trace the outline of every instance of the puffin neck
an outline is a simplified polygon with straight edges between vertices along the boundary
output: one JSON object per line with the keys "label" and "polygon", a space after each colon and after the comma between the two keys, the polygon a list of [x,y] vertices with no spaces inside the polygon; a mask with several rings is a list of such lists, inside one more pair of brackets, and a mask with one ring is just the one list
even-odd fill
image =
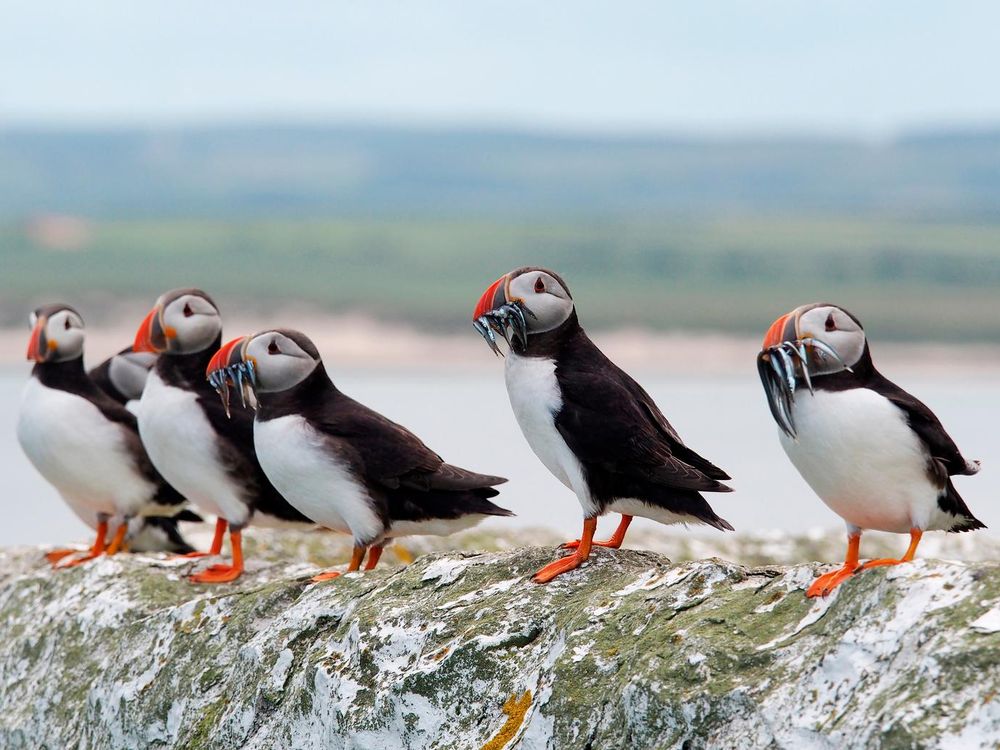
{"label": "puffin neck", "polygon": [[78,390],[77,386],[73,388],[66,387],[71,385],[76,386],[83,380],[89,380],[84,369],[83,354],[73,359],[56,362],[44,362],[36,363],[31,372],[44,386],[65,390]]}
{"label": "puffin neck", "polygon": [[833,391],[846,390],[863,386],[879,375],[874,366],[867,341],[862,355],[856,364],[851,366],[852,371],[843,370],[829,374],[812,376],[812,382],[817,389]]}
{"label": "puffin neck", "polygon": [[552,358],[569,342],[583,333],[575,308],[564,322],[554,329],[540,333],[529,333],[528,337],[527,346],[523,347],[515,343],[511,348],[518,356]]}
{"label": "puffin neck", "polygon": [[283,391],[259,393],[259,402],[257,418],[263,421],[293,414],[300,414],[306,411],[308,406],[320,404],[332,395],[340,393],[329,377],[321,360],[309,375],[297,385]]}
{"label": "puffin neck", "polygon": [[184,385],[188,387],[201,386],[207,390],[212,390],[207,381],[206,369],[213,355],[222,345],[222,334],[220,330],[213,343],[203,349],[196,352],[178,354],[166,352],[157,358],[156,365],[156,371],[164,381],[173,385]]}

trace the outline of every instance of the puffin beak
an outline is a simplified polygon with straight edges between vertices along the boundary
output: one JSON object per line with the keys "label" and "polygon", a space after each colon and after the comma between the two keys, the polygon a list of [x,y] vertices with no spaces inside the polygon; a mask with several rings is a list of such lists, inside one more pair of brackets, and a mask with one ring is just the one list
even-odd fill
{"label": "puffin beak", "polygon": [[245,357],[246,347],[249,342],[250,336],[243,336],[232,340],[225,344],[213,355],[206,369],[207,379],[219,395],[227,415],[230,416],[230,386],[235,387],[240,394],[241,404],[245,408],[249,402],[253,406],[256,402],[256,364],[253,359]]}
{"label": "puffin beak", "polygon": [[133,351],[138,352],[160,353],[168,348],[169,339],[176,337],[176,331],[170,327],[163,328],[160,318],[161,309],[158,304],[146,316],[141,323],[137,332],[133,346]]}
{"label": "puffin beak", "polygon": [[505,274],[490,285],[481,296],[474,311],[473,318],[474,321],[482,317],[486,314],[502,306],[507,302],[506,289],[507,275]]}
{"label": "puffin beak", "polygon": [[503,352],[498,345],[495,334],[499,334],[507,341],[508,345],[512,345],[511,330],[515,341],[519,341],[523,346],[527,346],[527,329],[526,316],[536,317],[520,300],[510,300],[509,295],[509,274],[501,277],[488,287],[479,299],[473,314],[473,326],[487,342],[496,355],[502,356]]}
{"label": "puffin beak", "polygon": [[797,379],[800,372],[812,392],[812,385],[807,364],[807,353],[802,342],[797,341],[797,311],[793,311],[777,318],[767,330],[757,360],[758,371],[772,415],[779,427],[785,434],[794,439],[797,435],[792,408],[795,398]]}
{"label": "puffin beak", "polygon": [[47,323],[47,316],[39,316],[33,328],[31,333],[27,350],[27,359],[39,363],[45,362],[49,355],[56,347],[55,342],[48,342],[45,334],[45,330]]}
{"label": "puffin beak", "polygon": [[[778,345],[785,341],[793,341],[797,338],[796,333],[796,322],[794,312],[790,312],[780,317],[772,323],[765,335],[762,345],[762,349],[766,350]],[[788,332],[789,324],[791,322],[791,330]]]}

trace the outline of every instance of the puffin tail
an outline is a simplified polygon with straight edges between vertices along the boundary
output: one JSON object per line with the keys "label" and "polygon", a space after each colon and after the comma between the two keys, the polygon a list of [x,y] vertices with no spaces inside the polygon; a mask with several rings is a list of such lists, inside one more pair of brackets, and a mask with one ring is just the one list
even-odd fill
{"label": "puffin tail", "polygon": [[947,531],[957,533],[987,528],[985,524],[973,515],[964,500],[959,494],[949,476],[938,500],[939,509],[955,517],[955,522]]}

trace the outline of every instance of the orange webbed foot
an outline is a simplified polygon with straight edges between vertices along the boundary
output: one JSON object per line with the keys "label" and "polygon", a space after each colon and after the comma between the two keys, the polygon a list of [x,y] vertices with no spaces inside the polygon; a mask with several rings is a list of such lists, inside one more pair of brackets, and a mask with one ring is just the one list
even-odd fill
{"label": "orange webbed foot", "polygon": [[[359,571],[361,563],[364,557],[367,548],[359,545],[355,545],[352,552],[351,560],[346,570],[347,573],[355,572]],[[339,577],[343,574],[338,571],[327,571],[312,577],[311,582],[322,582]],[[382,551],[382,546],[372,546],[373,556],[369,569],[377,563]]]}
{"label": "orange webbed foot", "polygon": [[241,575],[243,571],[242,567],[227,565],[216,565],[204,571],[191,575],[188,580],[194,583],[225,583],[237,580]]}
{"label": "orange webbed foot", "polygon": [[586,559],[578,554],[572,554],[555,561],[545,566],[534,574],[532,580],[537,583],[543,584],[549,582],[561,574],[580,567]]}
{"label": "orange webbed foot", "polygon": [[[234,581],[240,577],[244,569],[241,536],[241,530],[230,528],[230,533],[233,556],[233,565],[216,564],[201,572],[189,576],[188,580],[194,583],[225,583]],[[220,527],[221,523],[217,528],[217,532]]]}
{"label": "orange webbed foot", "polygon": [[54,566],[66,557],[79,552],[79,550],[69,549],[56,549],[45,554],[45,558],[50,564]]}
{"label": "orange webbed foot", "polygon": [[310,580],[311,582],[316,583],[332,580],[341,576],[341,572],[337,571],[328,571],[312,577]]}
{"label": "orange webbed foot", "polygon": [[54,566],[58,569],[64,569],[78,566],[103,555],[104,554],[103,550],[99,552],[89,551],[77,557],[70,558],[67,555]]}
{"label": "orange webbed foot", "polygon": [[[219,564],[214,564],[200,572],[210,572],[214,573],[227,572],[236,566],[228,564],[222,563],[217,563]],[[242,571],[242,567],[240,570]]]}
{"label": "orange webbed foot", "polygon": [[806,592],[806,596],[811,598],[828,596],[838,586],[842,583],[855,575],[861,568],[853,566],[848,567],[846,566],[839,569],[829,572],[818,577],[812,584]]}

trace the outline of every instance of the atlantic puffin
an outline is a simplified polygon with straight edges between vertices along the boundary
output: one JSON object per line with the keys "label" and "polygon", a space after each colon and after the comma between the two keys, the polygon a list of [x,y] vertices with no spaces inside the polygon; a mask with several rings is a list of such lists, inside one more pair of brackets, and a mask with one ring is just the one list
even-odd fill
{"label": "atlantic puffin", "polygon": [[[135,415],[98,388],[87,374],[83,366],[84,322],[81,315],[67,304],[51,304],[36,309],[31,316],[32,329],[26,358],[36,363],[23,394],[17,426],[18,439],[26,455],[43,477],[55,487],[71,509],[97,532],[89,553],[70,557],[71,550],[56,550],[46,557],[62,567],[74,566],[106,553],[113,554],[122,549],[130,520],[139,516],[176,514],[181,511],[185,499],[163,479],[150,461],[140,441]],[[113,527],[115,536],[108,542],[109,532]]]}
{"label": "atlantic puffin", "polygon": [[97,386],[108,395],[123,405],[140,398],[150,371],[156,360],[156,355],[148,352],[134,352],[132,346],[128,346],[110,357],[90,370],[88,374]]}
{"label": "atlantic puffin", "polygon": [[197,583],[219,583],[234,581],[243,573],[242,530],[251,522],[258,525],[312,525],[306,517],[286,502],[261,469],[253,445],[253,416],[239,411],[228,414],[204,376],[208,363],[221,344],[222,323],[218,307],[203,290],[182,287],[162,294],[140,326],[132,349],[159,355],[137,406],[139,433],[154,465],[198,510],[217,517],[215,535],[208,555],[219,555],[227,525],[232,548],[232,565],[218,564],[189,578]]}
{"label": "atlantic puffin", "polygon": [[[505,360],[505,380],[512,409],[527,442],[546,468],[576,495],[585,513],[582,538],[564,545],[577,551],[540,569],[533,580],[543,584],[587,561],[592,545],[619,548],[633,516],[647,517],[665,524],[683,523],[706,524],[721,530],[732,530],[732,526],[714,512],[700,492],[730,492],[721,481],[730,478],[725,472],[686,446],[644,389],[603,354],[582,329],[571,293],[562,278],[554,272],[540,267],[521,267],[504,275],[486,289],[475,308],[472,323],[499,355],[498,336],[506,339],[510,349]],[[609,541],[593,542],[597,517],[611,511],[623,515],[617,529]]]}
{"label": "atlantic puffin", "polygon": [[[767,331],[757,363],[770,408],[779,428],[779,440],[790,461],[823,502],[846,521],[848,548],[843,567],[818,577],[807,591],[809,597],[825,596],[860,570],[912,561],[923,532],[931,530],[962,532],[986,527],[972,513],[957,491],[950,477],[978,473],[980,463],[965,459],[934,413],[923,403],[883,376],[875,367],[865,331],[859,319],[843,308],[826,302],[802,305],[777,319]],[[902,558],[859,561],[860,536],[865,529],[910,534],[910,544]]]}
{"label": "atlantic puffin", "polygon": [[[344,394],[334,385],[313,342],[301,332],[287,329],[274,329],[229,341],[210,361],[206,375],[228,405],[231,389],[237,390],[243,402],[256,402],[254,437],[258,459],[268,477],[295,508],[321,526],[353,535],[354,550],[347,572],[358,571],[367,549],[366,571],[374,568],[388,539],[410,535],[447,535],[473,526],[487,517],[514,515],[489,500],[499,494],[495,487],[507,479],[481,474],[448,464],[410,431]],[[329,580],[341,574],[335,571],[318,575],[313,581]]]}

